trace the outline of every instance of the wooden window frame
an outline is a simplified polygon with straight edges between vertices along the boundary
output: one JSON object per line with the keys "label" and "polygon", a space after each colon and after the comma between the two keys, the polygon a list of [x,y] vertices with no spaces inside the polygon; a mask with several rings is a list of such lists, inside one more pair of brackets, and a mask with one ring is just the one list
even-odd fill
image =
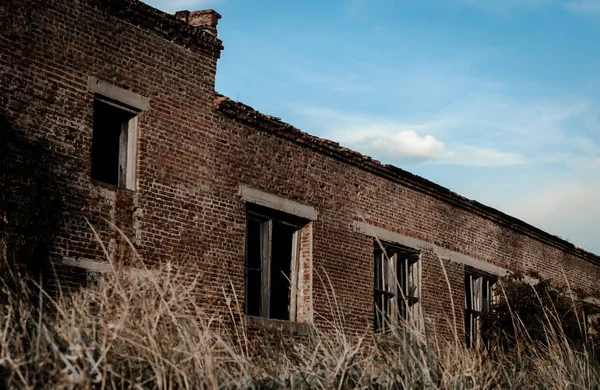
{"label": "wooden window frame", "polygon": [[420,251],[409,247],[385,243],[381,244],[375,240],[374,261],[374,329],[378,332],[386,332],[399,325],[400,321],[406,321],[417,322],[419,314],[418,310],[420,299]]}
{"label": "wooden window frame", "polygon": [[270,298],[272,294],[271,286],[272,248],[273,230],[275,222],[292,227],[296,230],[292,235],[290,266],[290,275],[289,279],[290,285],[289,315],[287,320],[292,321],[297,321],[297,304],[300,261],[301,232],[303,227],[310,222],[300,217],[295,216],[267,208],[262,206],[247,204],[247,220],[260,221],[261,262],[261,269],[250,268],[248,264],[248,231],[246,235],[245,287],[245,314],[249,313],[249,301],[248,296],[252,293],[249,289],[249,284],[248,277],[249,271],[261,271],[261,285],[260,308],[259,317],[272,318]]}
{"label": "wooden window frame", "polygon": [[467,348],[476,348],[480,343],[480,318],[481,314],[488,311],[492,308],[494,301],[493,287],[497,280],[496,276],[469,267],[465,267],[465,338],[465,343]]}
{"label": "wooden window frame", "polygon": [[[130,190],[135,190],[137,157],[138,121],[140,111],[103,96],[97,94],[94,98],[94,113],[93,138],[100,136],[95,133],[104,131],[96,126],[96,110],[98,103],[119,110],[130,118],[122,121],[119,135],[118,156],[117,179],[116,183],[109,183],[97,178],[92,177],[92,179],[103,183]],[[93,153],[96,146],[92,144]],[[96,164],[95,163],[92,157],[92,164]]]}

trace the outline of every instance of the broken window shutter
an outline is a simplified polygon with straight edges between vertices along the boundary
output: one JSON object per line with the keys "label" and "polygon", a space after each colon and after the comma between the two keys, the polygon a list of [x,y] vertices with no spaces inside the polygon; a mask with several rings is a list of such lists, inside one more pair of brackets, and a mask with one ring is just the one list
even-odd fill
{"label": "broken window shutter", "polygon": [[483,278],[479,277],[474,279],[476,288],[476,291],[474,295],[475,301],[475,307],[474,307],[476,311],[481,312],[482,308],[482,302]]}
{"label": "broken window shutter", "polygon": [[471,275],[467,275],[465,279],[465,307],[468,311],[473,309],[472,288],[472,281],[473,277]]}
{"label": "broken window shutter", "polygon": [[293,235],[292,240],[292,246],[291,267],[290,296],[289,317],[290,321],[296,321],[297,305],[298,274],[300,257],[300,249],[301,231],[297,230]]}
{"label": "broken window shutter", "polygon": [[119,135],[119,141],[118,164],[118,187],[125,187],[127,183],[127,161],[128,139],[128,121],[123,121],[121,124],[121,129]]}

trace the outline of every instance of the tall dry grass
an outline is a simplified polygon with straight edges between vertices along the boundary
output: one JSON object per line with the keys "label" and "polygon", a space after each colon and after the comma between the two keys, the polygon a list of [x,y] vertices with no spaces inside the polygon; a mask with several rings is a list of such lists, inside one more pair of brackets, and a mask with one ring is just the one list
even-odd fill
{"label": "tall dry grass", "polygon": [[[600,367],[585,348],[574,348],[555,325],[557,319],[549,308],[546,338],[543,342],[528,340],[525,328],[517,349],[509,351],[477,349],[468,351],[459,343],[442,341],[409,325],[394,328],[387,335],[355,334],[344,329],[344,315],[329,282],[323,281],[329,290],[332,317],[322,318],[309,337],[300,341],[277,337],[249,335],[235,296],[228,297],[230,317],[214,317],[197,305],[196,282],[182,284],[179,270],[167,263],[160,269],[133,272],[124,268],[101,274],[93,285],[67,296],[52,297],[37,288],[38,281],[28,281],[17,275],[7,275],[0,283],[2,291],[0,318],[0,388],[97,389],[237,389],[254,388],[335,389],[359,388],[370,389],[417,389],[421,388],[468,389],[506,388],[589,389],[600,388]],[[515,327],[519,327],[519,319],[515,318]]]}

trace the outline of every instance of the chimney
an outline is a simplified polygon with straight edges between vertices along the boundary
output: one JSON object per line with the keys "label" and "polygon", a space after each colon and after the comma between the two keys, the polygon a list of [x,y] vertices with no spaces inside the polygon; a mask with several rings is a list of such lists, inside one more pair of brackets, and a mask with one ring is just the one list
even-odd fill
{"label": "chimney", "polygon": [[193,26],[202,28],[208,32],[212,35],[216,37],[217,35],[217,28],[218,20],[222,17],[219,13],[211,9],[205,10],[199,10],[190,12],[186,10],[176,12],[175,15],[178,19],[180,19]]}

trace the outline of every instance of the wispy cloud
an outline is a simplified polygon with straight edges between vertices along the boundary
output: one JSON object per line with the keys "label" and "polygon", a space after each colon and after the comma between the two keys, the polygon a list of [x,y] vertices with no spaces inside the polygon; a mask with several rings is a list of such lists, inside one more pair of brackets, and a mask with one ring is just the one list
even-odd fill
{"label": "wispy cloud", "polygon": [[327,136],[349,147],[374,157],[388,163],[416,163],[429,161],[446,164],[456,164],[476,166],[498,166],[524,164],[528,163],[528,159],[516,153],[499,151],[490,147],[471,145],[460,142],[454,142],[446,143],[425,132],[428,128],[443,125],[443,121],[418,124],[411,124],[380,118],[305,106],[292,106],[298,114],[309,117],[327,129]]}
{"label": "wispy cloud", "polygon": [[486,147],[476,146],[459,143],[455,143],[451,145],[451,150],[445,159],[441,159],[440,162],[444,162],[464,165],[477,166],[504,166],[528,164],[530,162],[528,158],[517,153],[496,150],[492,148]]}

